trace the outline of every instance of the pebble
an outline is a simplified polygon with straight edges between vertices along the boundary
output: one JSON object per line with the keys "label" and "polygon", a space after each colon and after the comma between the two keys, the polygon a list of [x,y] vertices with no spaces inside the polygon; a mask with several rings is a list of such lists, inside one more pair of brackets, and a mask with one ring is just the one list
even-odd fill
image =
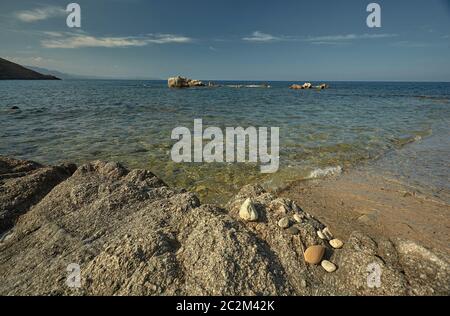
{"label": "pebble", "polygon": [[256,221],[258,218],[258,213],[251,199],[249,197],[242,205],[239,212],[239,215],[243,220],[248,221]]}
{"label": "pebble", "polygon": [[327,227],[323,229],[322,232],[328,240],[332,240],[333,239],[333,235],[329,229],[328,227]]}
{"label": "pebble", "polygon": [[289,228],[288,231],[291,235],[297,235],[299,233],[299,229],[297,227],[293,226]]}
{"label": "pebble", "polygon": [[290,223],[289,224],[289,219],[288,217],[284,217],[278,221],[278,226],[282,228],[288,228]]}
{"label": "pebble", "polygon": [[327,272],[331,273],[337,270],[336,265],[331,262],[327,260],[323,260],[321,263],[321,265]]}
{"label": "pebble", "polygon": [[289,212],[288,211],[284,205],[281,205],[277,210],[278,213],[281,214],[285,215]]}
{"label": "pebble", "polygon": [[296,222],[301,223],[302,221],[302,216],[298,214],[294,214],[294,215],[293,217]]}
{"label": "pebble", "polygon": [[331,239],[333,240],[329,241],[330,244],[333,248],[338,249],[342,248],[343,246],[343,242],[341,240],[337,239]]}
{"label": "pebble", "polygon": [[316,246],[311,246],[307,248],[304,254],[305,261],[308,263],[313,264],[318,264],[321,262],[322,258],[325,253],[325,247],[318,245],[314,245]]}
{"label": "pebble", "polygon": [[306,288],[307,287],[307,283],[305,279],[301,279],[300,283],[301,287]]}
{"label": "pebble", "polygon": [[320,229],[318,232],[317,230],[317,234],[319,238],[323,240],[327,238],[326,237],[323,233],[322,231],[321,233]]}

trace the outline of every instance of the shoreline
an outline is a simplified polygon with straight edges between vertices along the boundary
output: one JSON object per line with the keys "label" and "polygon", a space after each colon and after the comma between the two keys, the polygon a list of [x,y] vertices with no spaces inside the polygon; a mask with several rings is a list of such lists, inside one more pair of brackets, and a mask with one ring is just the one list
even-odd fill
{"label": "shoreline", "polygon": [[363,168],[355,168],[338,175],[320,179],[295,181],[276,192],[282,197],[288,198],[302,204],[306,210],[321,220],[334,226],[340,234],[347,237],[356,229],[373,236],[389,238],[407,238],[431,248],[435,248],[450,255],[450,232],[450,205],[443,201],[404,183],[371,173]]}

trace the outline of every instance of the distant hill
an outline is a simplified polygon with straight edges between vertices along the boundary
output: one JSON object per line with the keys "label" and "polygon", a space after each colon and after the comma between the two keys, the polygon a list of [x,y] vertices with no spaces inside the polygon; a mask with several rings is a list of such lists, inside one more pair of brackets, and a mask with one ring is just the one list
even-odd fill
{"label": "distant hill", "polygon": [[61,80],[53,75],[44,75],[38,72],[29,69],[17,64],[4,59],[0,58],[0,80]]}
{"label": "distant hill", "polygon": [[37,72],[52,75],[64,80],[72,79],[83,80],[163,80],[160,78],[153,77],[135,76],[124,76],[120,77],[116,76],[96,76],[90,75],[74,74],[61,72],[57,70],[50,69],[27,65],[26,67]]}
{"label": "distant hill", "polygon": [[52,70],[35,66],[25,65],[25,67],[34,71],[40,73],[48,75],[51,75],[63,80],[70,79],[84,79],[84,77],[82,76],[74,75],[61,72],[56,70]]}

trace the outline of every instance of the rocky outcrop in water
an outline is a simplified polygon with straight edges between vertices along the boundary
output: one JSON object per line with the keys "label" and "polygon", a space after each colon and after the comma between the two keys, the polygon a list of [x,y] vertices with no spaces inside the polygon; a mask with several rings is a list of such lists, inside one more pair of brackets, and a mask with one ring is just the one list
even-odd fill
{"label": "rocky outcrop in water", "polygon": [[307,82],[302,85],[296,84],[291,85],[289,88],[295,90],[299,90],[317,88],[315,89],[321,90],[329,88],[329,85],[327,84],[320,84],[316,86],[313,86],[311,83]]}
{"label": "rocky outcrop in water", "polygon": [[184,77],[178,76],[177,77],[173,77],[168,79],[168,87],[171,88],[181,88],[198,87],[202,87],[207,85],[203,83],[203,82],[199,80],[189,79]]}
{"label": "rocky outcrop in water", "polygon": [[[29,207],[23,208],[20,216],[12,229],[5,233],[0,243],[0,294],[101,295],[352,295],[449,294],[450,274],[448,258],[406,240],[375,240],[356,231],[339,249],[332,248],[329,238],[335,238],[327,227],[290,200],[278,198],[257,186],[246,186],[223,208],[212,205],[202,205],[194,194],[181,190],[171,189],[153,174],[145,170],[129,170],[117,163],[96,161],[79,167],[71,176],[53,187],[45,196],[38,190],[36,198],[32,199],[33,191],[28,192]],[[71,288],[66,283],[69,264],[77,264],[81,269],[81,288]],[[310,246],[321,246],[324,250],[320,265],[305,263],[304,252]],[[241,218],[244,211],[253,214],[251,222]],[[22,171],[43,169],[31,163]],[[376,282],[376,273],[381,271],[380,284]],[[325,239],[319,238],[317,231],[323,232]],[[24,185],[21,190],[27,191],[31,184]],[[368,282],[368,277],[375,277],[375,283]],[[282,219],[286,219],[281,227],[277,224]],[[2,183],[2,200],[5,191]]]}

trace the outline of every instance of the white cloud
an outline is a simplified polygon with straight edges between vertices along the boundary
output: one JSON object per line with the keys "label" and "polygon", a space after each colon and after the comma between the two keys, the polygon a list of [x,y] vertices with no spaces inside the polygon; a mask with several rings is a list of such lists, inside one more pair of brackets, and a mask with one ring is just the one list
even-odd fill
{"label": "white cloud", "polygon": [[254,31],[251,36],[242,38],[244,41],[265,43],[269,42],[282,41],[286,41],[297,42],[295,41],[309,42],[313,44],[324,45],[335,45],[356,40],[371,39],[388,38],[397,36],[397,34],[354,34],[332,35],[309,37],[300,37],[280,35],[281,36],[276,36],[258,31]]}
{"label": "white cloud", "polygon": [[54,17],[63,16],[67,14],[65,10],[63,8],[55,6],[47,6],[49,7],[38,8],[33,10],[21,11],[16,13],[16,17],[20,20],[27,23],[34,22],[42,20],[45,20]]}
{"label": "white cloud", "polygon": [[259,31],[254,31],[251,36],[242,38],[242,40],[246,41],[255,42],[268,42],[277,41],[281,40],[281,38],[276,36],[270,35],[272,34],[263,33]]}
{"label": "white cloud", "polygon": [[63,35],[59,33],[52,34],[48,32],[45,34],[48,35],[52,38],[41,41],[42,46],[48,48],[62,48],[69,49],[89,47],[103,47],[107,48],[126,47],[140,47],[152,44],[188,43],[192,42],[192,38],[170,34],[149,34],[145,36],[133,37],[132,36],[126,37],[97,37],[82,33],[83,34],[75,33],[67,33]]}
{"label": "white cloud", "polygon": [[335,42],[333,43],[344,41],[349,41],[365,39],[371,39],[388,38],[397,36],[397,34],[389,34],[385,33],[381,34],[369,34],[365,33],[367,34],[354,34],[334,35],[320,36],[312,37],[308,37],[304,39],[305,41],[312,42],[323,42],[321,43],[330,42]]}

